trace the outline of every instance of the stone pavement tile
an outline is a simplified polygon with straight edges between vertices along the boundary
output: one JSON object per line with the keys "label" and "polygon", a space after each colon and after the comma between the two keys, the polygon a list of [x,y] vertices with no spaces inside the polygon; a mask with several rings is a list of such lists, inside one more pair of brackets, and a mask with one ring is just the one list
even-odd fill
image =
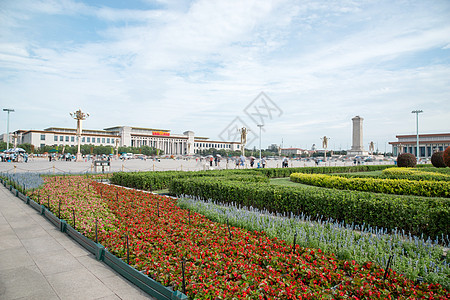
{"label": "stone pavement tile", "polygon": [[6,219],[5,218],[0,211],[0,225],[4,225],[8,224]]}
{"label": "stone pavement tile", "polygon": [[66,250],[73,255],[73,256],[78,258],[84,256],[91,254],[88,250],[83,247],[78,243],[69,237],[68,238],[68,235],[66,239],[61,239],[58,241],[64,248]]}
{"label": "stone pavement tile", "polygon": [[94,256],[91,253],[90,255],[78,258],[79,261],[85,265],[87,269],[91,272],[98,278],[109,288],[122,299],[154,299],[144,292],[125,278],[112,269],[108,266],[103,263],[96,260]]}
{"label": "stone pavement tile", "polygon": [[152,297],[139,289],[133,289],[129,288],[127,289],[122,289],[115,291],[116,295],[118,295],[121,299],[134,300],[141,300],[156,299]]}
{"label": "stone pavement tile", "polygon": [[78,261],[82,264],[92,273],[98,278],[103,281],[104,278],[111,277],[120,277],[121,275],[119,274],[107,265],[104,263],[97,260],[96,259],[93,254],[89,253],[89,255],[80,257],[77,257]]}
{"label": "stone pavement tile", "polygon": [[[122,299],[133,300],[142,300],[155,299],[143,291],[142,290],[135,286],[130,286],[130,287],[119,289],[116,288],[112,291]],[[112,276],[108,279],[113,278]]]}
{"label": "stone pavement tile", "polygon": [[9,230],[4,230],[0,229],[0,241],[1,239],[0,246],[0,251],[8,249],[23,247],[19,239],[12,229],[10,227]]}
{"label": "stone pavement tile", "polygon": [[18,216],[17,218],[15,217],[9,220],[9,224],[14,230],[26,227],[37,227],[40,225],[37,223],[29,220],[29,219],[28,215],[24,215],[23,218],[21,215],[20,219]]}
{"label": "stone pavement tile", "polygon": [[12,228],[11,227],[8,223],[4,223],[6,224],[0,224],[0,234],[3,234],[14,233]]}
{"label": "stone pavement tile", "polygon": [[27,239],[22,239],[22,243],[27,251],[32,255],[34,254],[41,253],[50,252],[64,249],[54,238],[48,235],[46,236],[38,237]]}
{"label": "stone pavement tile", "polygon": [[47,233],[42,227],[38,226],[34,226],[30,225],[32,226],[26,226],[18,228],[15,228],[14,231],[19,239],[27,239],[45,236]]}
{"label": "stone pavement tile", "polygon": [[153,298],[141,290],[129,281],[123,278],[116,276],[111,277],[107,277],[101,279],[103,283],[113,291],[118,296],[123,299],[134,299],[138,300],[143,299],[151,299]]}
{"label": "stone pavement tile", "polygon": [[48,283],[37,267],[33,265],[34,266],[23,267],[19,267],[7,270],[3,270],[0,273],[0,299],[29,299],[44,300],[59,299],[53,289]]}
{"label": "stone pavement tile", "polygon": [[125,298],[121,298],[116,295],[110,295],[112,296],[108,296],[95,299],[96,300],[120,300],[124,299],[129,300]]}
{"label": "stone pavement tile", "polygon": [[70,238],[66,233],[59,231],[61,230],[57,227],[53,226],[53,228],[46,230],[49,235],[53,237],[57,240],[66,239],[70,239]]}
{"label": "stone pavement tile", "polygon": [[61,299],[74,299],[76,300],[81,299],[85,300],[96,299],[103,297],[112,296],[115,294],[98,279],[86,269],[83,268],[70,271],[47,276],[45,277]]}
{"label": "stone pavement tile", "polygon": [[135,288],[139,290],[138,288],[129,281],[128,280],[118,276],[110,276],[108,277],[100,278],[101,281],[108,287],[115,292],[115,291],[123,289]]}
{"label": "stone pavement tile", "polygon": [[29,254],[25,249],[21,248],[11,248],[0,251],[0,270],[2,274],[6,270],[12,269],[20,267],[24,267],[35,266],[34,262]]}
{"label": "stone pavement tile", "polygon": [[10,216],[25,214],[26,213],[23,209],[23,208],[26,204],[21,200],[8,192],[5,191],[4,198],[3,200],[0,200],[3,203],[8,203],[9,199],[11,199],[11,198],[15,200],[14,203],[10,203],[6,206],[3,206],[2,211],[2,213],[5,217]]}
{"label": "stone pavement tile", "polygon": [[56,274],[73,270],[81,268],[84,268],[84,266],[66,250],[58,250],[51,252],[39,253],[32,256],[36,264],[44,276]]}
{"label": "stone pavement tile", "polygon": [[35,213],[28,215],[28,218],[35,222],[37,225],[42,227],[43,229],[48,230],[57,229],[57,227],[46,218],[38,213],[34,214]]}

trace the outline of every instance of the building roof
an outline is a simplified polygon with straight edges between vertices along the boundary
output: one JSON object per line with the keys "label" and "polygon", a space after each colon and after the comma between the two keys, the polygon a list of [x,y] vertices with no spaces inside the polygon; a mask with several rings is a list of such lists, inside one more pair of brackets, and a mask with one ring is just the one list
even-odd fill
{"label": "building roof", "polygon": [[307,151],[305,149],[297,148],[281,148],[281,150],[296,150]]}
{"label": "building roof", "polygon": [[[446,140],[436,140],[432,141],[428,140],[420,140],[419,138],[419,144],[445,144],[450,143],[450,139]],[[389,144],[394,145],[408,145],[406,144],[416,145],[417,142],[415,141],[397,141],[395,142],[389,142]]]}
{"label": "building roof", "polygon": [[[419,134],[419,140],[420,138],[421,137],[431,137],[446,136],[450,137],[450,133],[439,133],[437,134]],[[396,138],[414,138],[418,135],[414,134],[410,134],[406,135],[396,135]]]}
{"label": "building roof", "polygon": [[[148,128],[140,127],[136,127],[130,126],[131,129],[139,130],[156,131],[170,132],[172,130],[162,129]],[[117,131],[121,128],[126,127],[128,126],[113,126],[115,127],[104,128],[105,131]]]}
{"label": "building roof", "polygon": [[215,143],[231,144],[240,144],[240,142],[231,142],[221,141],[205,140],[196,140],[197,138],[196,139],[195,137],[194,142],[200,142]]}

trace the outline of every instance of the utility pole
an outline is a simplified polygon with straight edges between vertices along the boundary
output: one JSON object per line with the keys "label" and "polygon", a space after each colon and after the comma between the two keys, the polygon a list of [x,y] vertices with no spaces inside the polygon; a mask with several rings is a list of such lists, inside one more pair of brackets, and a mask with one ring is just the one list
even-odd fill
{"label": "utility pole", "polygon": [[261,130],[264,125],[263,124],[259,124],[257,125],[260,129],[260,134],[259,149],[260,149],[259,154],[259,160],[261,160],[261,141],[262,135]]}
{"label": "utility pole", "polygon": [[418,117],[419,113],[423,113],[423,111],[421,110],[415,110],[410,113],[415,113],[416,115],[416,157],[418,161],[420,156],[419,145],[419,136],[418,121]]}
{"label": "utility pole", "polygon": [[12,109],[11,109],[6,108],[2,110],[5,111],[8,113],[7,120],[7,149],[9,149],[10,134],[9,133],[9,120],[10,112],[14,112],[16,110]]}

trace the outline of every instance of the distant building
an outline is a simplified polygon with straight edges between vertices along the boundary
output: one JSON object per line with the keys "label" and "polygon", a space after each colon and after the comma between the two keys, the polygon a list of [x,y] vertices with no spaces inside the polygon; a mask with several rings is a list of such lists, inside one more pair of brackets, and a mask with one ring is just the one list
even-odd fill
{"label": "distant building", "polygon": [[304,149],[298,148],[281,148],[281,155],[296,155],[309,154],[309,151]]}
{"label": "distant building", "polygon": [[[81,144],[86,144],[96,146],[129,146],[136,147],[147,146],[162,150],[167,155],[192,155],[211,148],[219,150],[225,150],[236,151],[240,150],[240,142],[213,141],[206,137],[195,137],[194,132],[190,131],[186,131],[182,134],[172,134],[170,130],[123,126],[118,126],[97,130],[83,129],[81,140]],[[17,130],[11,134],[17,137],[17,144],[29,143],[36,148],[47,146],[77,146],[76,129],[68,128],[63,128],[52,127],[42,130]],[[5,141],[8,134],[1,134],[0,138]]]}
{"label": "distant building", "polygon": [[[450,133],[441,133],[439,134],[419,134],[419,157],[423,158],[427,158],[431,157],[434,152],[441,151],[445,150],[450,144]],[[417,157],[416,135],[396,135],[397,141],[388,143],[392,145],[392,152],[395,157],[402,153],[412,153]]]}

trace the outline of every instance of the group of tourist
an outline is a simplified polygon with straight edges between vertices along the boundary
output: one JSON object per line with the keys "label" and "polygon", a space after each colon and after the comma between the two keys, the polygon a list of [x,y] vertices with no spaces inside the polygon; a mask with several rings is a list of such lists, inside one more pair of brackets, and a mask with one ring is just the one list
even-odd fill
{"label": "group of tourist", "polygon": [[2,162],[23,162],[27,163],[28,161],[28,154],[26,153],[2,153],[1,155],[0,153],[1,161]]}

